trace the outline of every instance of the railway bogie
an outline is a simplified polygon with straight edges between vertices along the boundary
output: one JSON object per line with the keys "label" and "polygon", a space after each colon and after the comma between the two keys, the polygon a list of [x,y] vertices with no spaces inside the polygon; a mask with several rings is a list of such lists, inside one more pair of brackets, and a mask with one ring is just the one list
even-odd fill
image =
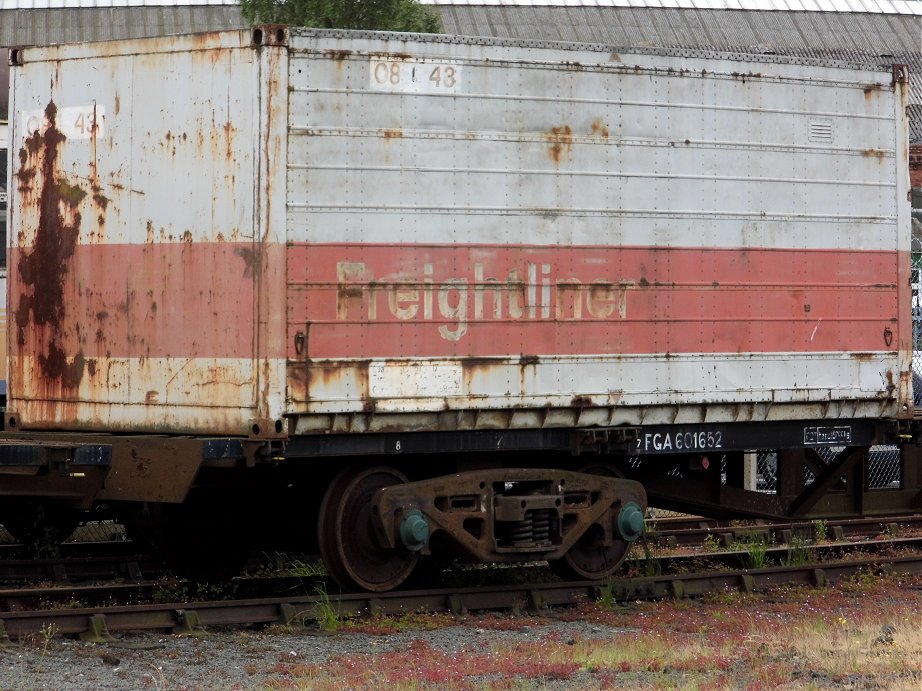
{"label": "railway bogie", "polygon": [[[0,497],[39,504],[52,517],[105,505],[140,538],[209,574],[230,570],[254,547],[315,546],[344,587],[381,591],[403,584],[419,565],[448,556],[480,562],[547,560],[565,577],[602,578],[612,575],[642,531],[647,503],[722,516],[776,517],[918,511],[922,487],[912,393],[906,66],[855,66],[775,57],[536,44],[509,41],[261,27],[257,29],[99,44],[21,48],[12,52],[8,407],[0,450]],[[868,448],[884,442],[901,446],[899,487],[883,493],[866,483]],[[779,486],[772,494],[755,491],[750,455],[759,448],[776,454]]]}

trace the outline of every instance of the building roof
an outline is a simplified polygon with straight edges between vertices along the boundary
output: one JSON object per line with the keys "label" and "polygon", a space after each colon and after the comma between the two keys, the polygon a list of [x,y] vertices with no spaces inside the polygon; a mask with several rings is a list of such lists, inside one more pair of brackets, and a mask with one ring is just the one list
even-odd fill
{"label": "building roof", "polygon": [[[774,11],[845,12],[922,15],[922,9],[919,0],[482,0],[473,4],[510,7],[514,6],[613,7],[751,10]],[[237,6],[240,0],[0,0],[3,10],[28,9],[72,9],[128,7]],[[441,5],[465,5],[471,3],[458,0],[419,0],[422,4]]]}

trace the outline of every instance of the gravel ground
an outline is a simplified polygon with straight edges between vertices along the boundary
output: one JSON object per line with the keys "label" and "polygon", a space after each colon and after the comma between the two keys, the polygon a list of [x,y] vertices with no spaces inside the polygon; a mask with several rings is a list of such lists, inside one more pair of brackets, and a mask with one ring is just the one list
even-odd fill
{"label": "gravel ground", "polygon": [[[344,633],[242,631],[210,632],[203,638],[159,634],[128,634],[112,644],[95,644],[59,637],[46,640],[41,635],[0,649],[0,689],[65,689],[69,690],[130,689],[264,689],[271,684],[284,685],[289,680],[279,669],[279,663],[324,664],[334,657],[406,649],[414,640],[423,639],[434,648],[449,653],[482,649],[494,643],[533,640],[552,634],[574,639],[612,638],[625,633],[624,629],[584,622],[554,622],[524,625],[511,631],[478,628],[474,620],[470,625],[458,625],[432,631],[409,631],[387,635]],[[579,686],[579,679],[572,677],[561,688]],[[552,688],[542,682],[539,688]]]}

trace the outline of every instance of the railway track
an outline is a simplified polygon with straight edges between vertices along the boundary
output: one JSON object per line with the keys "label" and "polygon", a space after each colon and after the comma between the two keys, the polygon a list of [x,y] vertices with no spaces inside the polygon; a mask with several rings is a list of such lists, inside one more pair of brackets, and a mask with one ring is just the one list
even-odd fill
{"label": "railway track", "polygon": [[[813,522],[776,523],[755,521],[748,526],[697,517],[664,518],[650,523],[653,527],[647,535],[648,542],[662,549],[705,546],[721,550],[696,555],[675,557],[676,564],[695,556],[712,558],[715,562],[733,562],[744,565],[740,559],[747,551],[733,548],[756,539],[775,546],[768,548],[770,554],[778,555],[797,539],[814,540],[820,527],[823,536],[838,542],[861,537],[913,533],[922,529],[922,514],[894,519],[887,517],[831,521],[819,525]],[[23,551],[19,545],[0,545],[0,583],[17,584],[48,582],[69,584],[98,579],[122,579],[136,582],[144,580],[153,581],[166,577],[165,566],[157,556],[138,551],[133,543],[124,541],[106,542],[74,542],[61,544],[61,557],[28,560],[22,557]],[[264,566],[266,570],[278,569],[266,555],[253,555],[246,569],[251,573]],[[822,545],[826,550],[833,549],[835,542]]]}
{"label": "railway track", "polygon": [[877,536],[883,534],[895,535],[903,531],[913,531],[922,529],[922,514],[896,517],[874,517],[833,521],[770,522],[766,521],[756,521],[746,525],[725,521],[695,517],[664,518],[648,521],[652,526],[647,538],[668,546],[687,546],[704,544],[709,537],[715,538],[721,544],[728,546],[734,542],[754,537],[765,537],[769,542],[790,543],[793,537],[812,539],[816,537],[840,541],[848,538]]}
{"label": "railway track", "polygon": [[[867,569],[887,569],[896,573],[922,573],[922,538],[903,538],[860,543],[839,543],[814,547],[803,564],[772,565],[761,568],[733,568],[733,564],[744,558],[742,551],[706,556],[722,564],[687,572],[697,557],[665,557],[647,561],[651,575],[600,582],[569,582],[484,585],[370,594],[327,595],[328,585],[321,579],[298,579],[302,588],[297,594],[283,579],[259,579],[264,587],[291,594],[212,601],[157,603],[151,601],[162,582],[146,582],[0,590],[5,611],[0,612],[0,637],[18,638],[53,627],[53,631],[103,643],[119,632],[153,630],[195,634],[207,627],[307,623],[321,618],[331,607],[340,616],[418,612],[462,612],[478,610],[520,610],[571,605],[602,598],[612,601],[697,596],[727,590],[754,591],[784,584],[826,585]],[[782,549],[769,550],[769,559],[780,558]],[[303,595],[305,587],[315,592]]]}

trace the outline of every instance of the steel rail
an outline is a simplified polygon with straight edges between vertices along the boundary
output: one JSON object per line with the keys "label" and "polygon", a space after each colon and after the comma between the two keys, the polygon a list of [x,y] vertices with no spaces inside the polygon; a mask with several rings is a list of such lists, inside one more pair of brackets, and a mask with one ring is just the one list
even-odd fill
{"label": "steel rail", "polygon": [[324,609],[332,606],[340,616],[418,612],[453,612],[457,614],[480,610],[540,610],[547,607],[579,604],[606,596],[618,601],[689,597],[730,590],[749,592],[786,584],[828,585],[868,568],[885,566],[888,571],[899,574],[922,573],[922,552],[883,560],[873,557],[831,563],[698,573],[675,574],[601,582],[555,583],[391,592],[379,594],[345,594],[337,596],[299,596],[204,602],[110,606],[34,611],[0,612],[0,637],[19,638],[53,627],[55,633],[77,635],[86,640],[111,642],[115,632],[154,630],[191,634],[203,633],[205,627],[263,624],[303,624],[320,618]]}
{"label": "steel rail", "polygon": [[[49,581],[63,583],[106,578],[125,578],[135,581],[158,578],[164,567],[156,555],[140,553],[131,542],[62,543],[61,547],[66,553],[54,558],[29,559],[16,557],[23,551],[20,546],[0,545],[0,582]],[[708,536],[715,536],[723,554],[735,544],[762,537],[771,542],[789,544],[797,536],[814,537],[816,526],[810,522],[776,523],[761,521],[745,526],[732,525],[728,522],[698,517],[671,517],[652,520],[654,527],[648,535],[647,540],[666,547],[703,545]],[[825,535],[836,540],[859,536],[895,535],[904,529],[914,530],[922,527],[921,515],[876,517],[825,522]],[[3,557],[7,550],[13,557]]]}
{"label": "steel rail", "polygon": [[[650,533],[648,538],[669,545],[701,545],[709,535],[716,536],[724,546],[748,536],[766,535],[780,542],[789,543],[794,536],[805,536],[813,538],[819,524],[809,521],[787,522],[758,521],[753,525],[733,525],[729,522],[703,518],[683,518],[648,519]],[[887,516],[823,521],[824,537],[840,540],[850,537],[879,535],[883,533],[896,534],[903,528],[916,529],[922,527],[922,514],[900,516]]]}
{"label": "steel rail", "polygon": [[[145,577],[139,563],[122,564],[122,571],[113,576],[128,582],[114,583],[109,582],[82,584],[73,575],[82,572],[89,579],[113,578],[104,560],[98,563],[96,559],[78,563],[74,569],[56,569],[52,586],[20,586],[0,589],[0,609],[29,609],[34,603],[41,602],[72,606],[74,602],[95,604],[121,597],[144,597],[169,583]],[[627,567],[663,574],[708,570],[749,568],[753,566],[754,553],[750,548],[679,555],[652,555],[648,558],[637,556],[627,561]],[[879,554],[889,550],[914,549],[922,551],[922,537],[884,539],[864,542],[834,542],[800,547],[798,556],[803,561],[813,563],[840,558],[852,552]],[[229,581],[238,595],[278,591],[302,592],[321,583],[330,592],[337,586],[320,576],[312,577],[297,575],[271,575],[267,576],[240,576]],[[443,575],[443,580],[458,582],[471,581],[476,571],[486,575],[487,587],[498,587],[508,580],[507,574],[513,573],[515,578],[538,582],[547,576],[547,566],[541,562],[530,565],[502,568],[492,572],[469,565],[447,570]],[[783,563],[794,558],[794,549],[785,546],[765,547],[761,549],[765,562]],[[145,573],[157,577],[161,574],[153,565],[145,564]],[[38,564],[39,573],[47,565]]]}

